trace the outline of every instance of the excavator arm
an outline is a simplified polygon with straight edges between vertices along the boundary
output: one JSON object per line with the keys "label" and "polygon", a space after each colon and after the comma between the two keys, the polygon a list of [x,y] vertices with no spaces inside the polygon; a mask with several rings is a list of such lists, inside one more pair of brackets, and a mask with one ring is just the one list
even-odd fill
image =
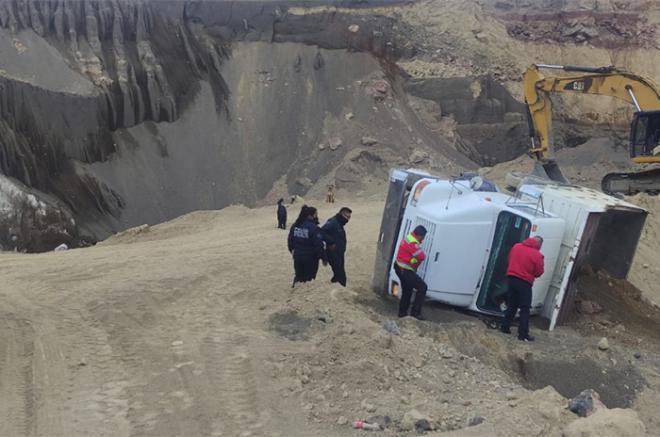
{"label": "excavator arm", "polygon": [[[635,107],[636,111],[632,124],[630,150],[632,160],[637,163],[660,163],[660,158],[657,154],[660,144],[660,88],[647,78],[613,67],[580,67],[537,64],[529,67],[524,75],[523,83],[525,100],[527,104],[530,135],[532,145],[529,152],[538,162],[535,172],[554,180],[566,182],[555,160],[555,150],[552,135],[552,103],[550,97],[550,93],[573,93],[611,96],[627,102]],[[540,69],[556,69],[575,74],[563,76],[547,77],[541,73]],[[660,174],[658,174],[658,186],[660,189]],[[626,174],[626,179],[630,180],[630,174]],[[650,191],[645,189],[637,191]]]}

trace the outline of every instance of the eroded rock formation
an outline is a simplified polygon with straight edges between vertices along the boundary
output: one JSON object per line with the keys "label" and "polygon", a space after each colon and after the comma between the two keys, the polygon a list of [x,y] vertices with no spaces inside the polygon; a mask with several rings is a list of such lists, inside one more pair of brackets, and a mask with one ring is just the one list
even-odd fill
{"label": "eroded rock formation", "polygon": [[[327,119],[340,117],[346,102],[327,95],[355,79],[381,70],[409,47],[384,33],[394,34],[395,19],[380,16],[349,31],[350,19],[343,14],[289,15],[288,10],[293,3],[148,1],[113,0],[53,1],[12,0],[0,4],[0,46],[6,54],[0,64],[0,172],[37,191],[63,200],[86,233],[101,239],[113,231],[144,222],[158,222],[193,209],[222,207],[235,202],[250,204],[267,193],[274,182],[315,145]],[[353,68],[326,49],[347,49],[354,52],[370,52],[383,62],[354,58],[365,66]],[[245,42],[256,44],[283,43],[277,59],[263,46],[236,46]],[[243,93],[259,93],[260,107],[245,106]],[[339,74],[340,81],[331,88],[333,70],[346,68],[356,77]],[[233,66],[224,66],[234,49]],[[315,90],[305,97],[311,81]],[[290,72],[300,75],[287,82]],[[224,76],[231,76],[231,90]],[[228,103],[233,91],[238,95]],[[276,93],[264,92],[267,86]]]}

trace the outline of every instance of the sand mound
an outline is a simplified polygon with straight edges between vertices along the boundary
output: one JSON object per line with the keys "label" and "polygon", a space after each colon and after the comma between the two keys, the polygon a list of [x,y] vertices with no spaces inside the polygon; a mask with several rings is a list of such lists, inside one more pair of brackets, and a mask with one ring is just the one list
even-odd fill
{"label": "sand mound", "polygon": [[657,305],[660,305],[660,261],[658,257],[658,249],[660,246],[660,197],[656,197],[640,194],[627,200],[648,210],[649,214],[629,277],[630,281],[644,292],[644,296]]}
{"label": "sand mound", "polygon": [[577,420],[567,426],[563,435],[565,437],[634,437],[646,435],[646,430],[644,425],[640,420],[637,414],[631,410],[616,409],[608,410],[603,409],[597,411],[589,417]]}

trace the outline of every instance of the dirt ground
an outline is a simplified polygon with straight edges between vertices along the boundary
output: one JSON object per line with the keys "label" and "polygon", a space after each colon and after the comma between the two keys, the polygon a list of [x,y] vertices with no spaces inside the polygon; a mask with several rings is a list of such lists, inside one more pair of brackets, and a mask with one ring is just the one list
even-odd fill
{"label": "dirt ground", "polygon": [[[329,268],[322,268],[316,282],[291,288],[292,264],[272,206],[195,212],[162,224],[131,229],[91,248],[36,254],[0,253],[0,436],[351,436],[365,433],[351,428],[354,420],[365,419],[386,425],[381,435],[518,436],[596,437],[660,435],[660,342],[657,323],[660,313],[645,300],[660,304],[660,199],[642,195],[631,199],[651,212],[629,277],[634,286],[595,275],[582,278],[580,298],[596,302],[603,308],[596,314],[576,314],[569,324],[549,333],[534,319],[535,344],[525,344],[491,329],[479,317],[431,303],[425,307],[428,322],[395,318],[396,302],[373,293],[370,287],[385,175],[391,165],[420,166],[454,173],[470,164],[464,157],[449,96],[444,107],[406,97],[404,85],[386,81],[382,63],[361,53],[347,53],[292,43],[272,45],[268,42],[234,44],[233,60],[222,65],[222,74],[236,97],[228,106],[235,119],[216,119],[217,102],[212,85],[202,85],[190,112],[173,122],[134,126],[116,138],[130,168],[117,172],[111,159],[93,164],[101,180],[115,186],[135,207],[129,226],[147,219],[142,214],[183,205],[153,219],[162,220],[192,209],[228,204],[202,195],[210,185],[237,193],[235,199],[255,201],[270,188],[267,202],[294,191],[318,199],[329,182],[337,181],[338,197],[355,210],[348,228],[347,289],[330,284]],[[490,10],[512,6],[506,1],[425,0],[373,11],[398,21],[395,36],[411,40],[405,48],[417,54],[396,64],[414,80],[464,79],[474,93],[464,109],[474,115],[499,104],[480,91],[481,77],[491,76],[515,97],[521,98],[520,74],[531,62],[620,66],[658,78],[660,41],[655,33],[642,35],[649,47],[610,47],[596,40],[584,44],[510,35],[512,16]],[[573,182],[597,188],[602,174],[628,168],[625,151],[599,141],[557,152],[566,174]],[[615,102],[572,96],[559,100],[565,117],[613,124],[629,117]],[[6,33],[7,52],[31,49],[7,65],[10,75],[55,51],[27,30],[16,38]],[[607,407],[584,420],[566,410],[568,399],[589,388],[597,390]],[[33,88],[60,91],[79,78],[68,63],[48,63],[53,68]],[[501,183],[507,171],[531,169],[532,161],[524,156],[483,172]],[[353,17],[351,28],[368,29],[370,11],[337,9]],[[659,22],[658,10],[642,4],[643,14],[630,7],[629,22],[639,13],[651,26]],[[500,117],[512,125],[524,126],[517,112],[506,111]],[[500,128],[477,119],[485,137]],[[172,168],[146,165],[171,155]],[[600,21],[617,32],[630,30],[606,18]],[[324,219],[337,208],[316,202]],[[502,149],[511,145],[506,136],[490,140]],[[532,27],[543,19],[543,14],[526,14]],[[296,64],[303,67],[297,81],[288,76]],[[212,158],[231,167],[219,172]],[[218,152],[218,138],[232,153]],[[76,121],[81,114],[78,103],[72,104]],[[597,347],[602,337],[608,338],[608,348]],[[136,187],[160,187],[155,191],[136,191]],[[613,11],[619,2],[605,2]],[[193,142],[184,133],[197,132]],[[290,222],[298,210],[289,210]]]}
{"label": "dirt ground", "polygon": [[[370,291],[375,241],[383,202],[354,200],[354,216],[347,228],[349,240],[348,267],[349,286],[345,289],[329,284],[329,270],[323,267],[316,282],[291,288],[292,270],[283,231],[276,229],[274,208],[231,207],[221,211],[199,211],[161,225],[130,230],[92,248],[32,255],[0,253],[3,277],[0,287],[0,418],[5,436],[103,435],[324,436],[360,435],[350,427],[357,419],[391,420],[384,435],[416,435],[414,416],[425,418],[434,432],[452,435],[568,435],[570,424],[584,421],[566,410],[566,398],[586,388],[596,388],[610,407],[634,407],[633,421],[652,435],[660,433],[652,406],[659,397],[660,357],[642,344],[612,341],[611,350],[602,353],[596,347],[601,331],[590,334],[578,327],[564,327],[551,333],[537,329],[538,341],[527,345],[489,329],[478,318],[437,305],[428,305],[429,321],[397,320],[400,335],[389,334],[382,323],[395,317],[395,304]],[[320,217],[329,218],[336,207],[321,206]],[[641,349],[642,359],[631,357]]]}

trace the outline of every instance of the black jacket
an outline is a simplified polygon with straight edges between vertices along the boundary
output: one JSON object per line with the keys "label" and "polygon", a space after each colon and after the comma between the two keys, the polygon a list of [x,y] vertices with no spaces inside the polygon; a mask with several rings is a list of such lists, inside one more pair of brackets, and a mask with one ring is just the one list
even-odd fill
{"label": "black jacket", "polygon": [[325,252],[321,230],[317,224],[312,219],[306,219],[300,226],[292,225],[288,237],[288,250],[293,253],[294,257],[301,256],[315,256],[320,259],[325,259]]}
{"label": "black jacket", "polygon": [[344,228],[345,220],[338,215],[336,215],[327,221],[322,228],[323,236],[324,240],[328,246],[332,245],[336,245],[335,251],[342,254],[346,251],[347,243],[346,234]]}
{"label": "black jacket", "polygon": [[278,221],[285,222],[286,222],[287,215],[287,211],[285,206],[281,203],[278,204],[277,215]]}

